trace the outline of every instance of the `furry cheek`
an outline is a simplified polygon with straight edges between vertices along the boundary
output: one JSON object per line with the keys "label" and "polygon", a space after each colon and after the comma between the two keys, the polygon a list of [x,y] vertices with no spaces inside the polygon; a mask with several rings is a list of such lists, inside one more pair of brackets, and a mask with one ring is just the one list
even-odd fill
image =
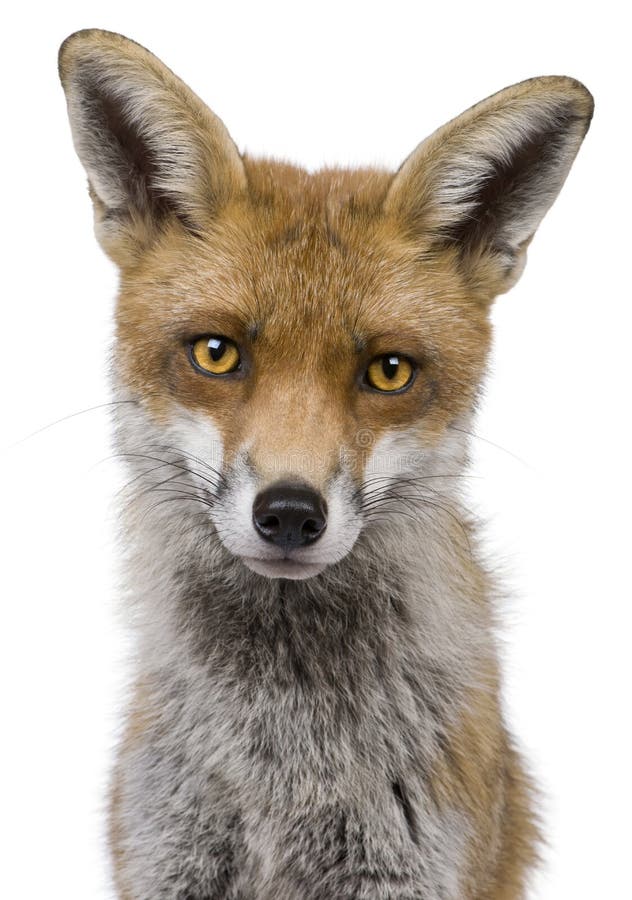
{"label": "furry cheek", "polygon": [[165,449],[184,458],[184,462],[192,477],[207,494],[216,495],[220,487],[224,462],[224,440],[220,429],[211,415],[192,411],[178,404],[177,413],[173,416],[171,424],[165,428]]}
{"label": "furry cheek", "polygon": [[411,514],[417,504],[444,494],[452,495],[466,464],[465,416],[460,418],[446,429],[439,440],[428,443],[424,438],[424,427],[422,421],[413,426],[384,433],[372,447],[365,460],[362,483],[362,502],[367,524],[374,517],[379,518],[390,512],[398,512],[408,508]]}

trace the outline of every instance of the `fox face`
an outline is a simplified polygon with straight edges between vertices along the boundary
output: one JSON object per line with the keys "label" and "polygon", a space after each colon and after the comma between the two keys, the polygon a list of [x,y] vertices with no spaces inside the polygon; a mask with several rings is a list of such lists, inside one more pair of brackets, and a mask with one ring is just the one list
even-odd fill
{"label": "fox face", "polygon": [[[141,398],[156,431],[155,447],[181,448],[214,482],[196,486],[210,496],[209,517],[224,545],[258,573],[302,578],[347,555],[363,528],[395,511],[394,487],[410,497],[412,477],[455,473],[454,447],[458,433],[447,427],[470,409],[483,367],[489,332],[484,304],[469,296],[457,271],[419,262],[420,247],[411,247],[379,212],[389,178],[332,173],[317,181],[273,165],[247,164],[249,183],[261,192],[255,201],[218,219],[212,233],[201,240],[176,226],[122,288],[118,317],[117,373],[126,391]],[[349,202],[367,183],[371,190],[361,210]],[[272,198],[262,193],[272,183]]]}
{"label": "fox face", "polygon": [[179,501],[175,528],[201,528],[230,559],[263,577],[310,579],[345,559],[359,542],[378,541],[395,517],[419,516],[448,501],[465,460],[464,437],[481,382],[490,341],[489,308],[493,298],[513,285],[523,269],[528,243],[564,181],[590,122],[593,101],[584,87],[569,78],[537,78],[509,88],[470,109],[420,144],[397,172],[326,170],[313,174],[286,164],[241,156],[220,120],[153,55],[119,35],[88,31],[70,37],[61,50],[60,66],[76,148],[88,174],[98,240],[121,270],[114,367],[119,444],[144,486],[150,478],[150,500]]}

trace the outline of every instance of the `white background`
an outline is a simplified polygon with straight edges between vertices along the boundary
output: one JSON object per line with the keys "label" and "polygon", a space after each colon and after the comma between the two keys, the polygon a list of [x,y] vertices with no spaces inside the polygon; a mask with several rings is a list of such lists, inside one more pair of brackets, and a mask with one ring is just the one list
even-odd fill
{"label": "white background", "polygon": [[397,165],[421,139],[442,122],[501,87],[537,74],[570,74],[585,82],[597,98],[593,126],[562,194],[534,240],[524,279],[495,307],[496,348],[475,444],[474,500],[489,518],[488,546],[512,589],[504,640],[508,713],[547,796],[543,808],[551,848],[531,896],[553,900],[632,897],[628,860],[630,841],[630,530],[629,526],[630,162],[628,32],[614,4],[528,3],[229,3],[66,2],[22,5],[4,13],[2,65],[2,179],[0,224],[4,254],[1,316],[2,616],[2,843],[0,894],[11,899],[90,900],[110,897],[102,840],[105,787],[124,677],[125,636],[115,613],[115,560],[111,507],[118,479],[109,451],[106,410],[89,411],[21,440],[54,420],[107,401],[106,371],[116,275],[91,236],[91,211],[83,171],[74,154],[56,70],[56,48],[68,33],[89,25],[120,31],[151,48],[221,115],[242,150],[290,158],[313,168],[323,163]]}

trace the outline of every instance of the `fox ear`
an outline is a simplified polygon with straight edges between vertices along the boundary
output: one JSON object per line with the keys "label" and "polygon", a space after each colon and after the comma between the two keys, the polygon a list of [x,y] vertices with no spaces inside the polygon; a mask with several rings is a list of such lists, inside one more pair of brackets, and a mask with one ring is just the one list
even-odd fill
{"label": "fox ear", "polygon": [[222,206],[246,189],[246,175],[239,153],[223,124],[184,83],[147,50],[118,34],[97,30],[84,30],[71,35],[59,49],[59,73],[66,95],[72,132],[77,153],[86,170],[95,210],[95,229],[100,242],[115,261],[122,263],[152,242],[166,218],[175,218],[192,231],[202,230]]}
{"label": "fox ear", "polygon": [[508,289],[518,280],[525,262],[527,245],[562,187],[590,123],[593,110],[593,98],[583,85],[567,77],[548,77],[529,80],[510,87],[481,102],[435,132],[408,157],[394,177],[385,202],[385,212],[396,217],[412,235],[423,235],[436,244],[452,246],[479,281],[483,278],[492,296]]}

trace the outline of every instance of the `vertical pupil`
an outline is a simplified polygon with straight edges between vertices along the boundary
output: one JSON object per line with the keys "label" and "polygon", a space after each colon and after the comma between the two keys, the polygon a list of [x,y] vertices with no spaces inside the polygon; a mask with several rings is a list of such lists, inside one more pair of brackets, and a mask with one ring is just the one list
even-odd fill
{"label": "vertical pupil", "polygon": [[212,360],[216,362],[220,360],[224,354],[227,346],[223,340],[216,338],[211,338],[208,342],[208,348]]}
{"label": "vertical pupil", "polygon": [[395,376],[399,367],[399,358],[396,356],[384,356],[382,362],[382,367],[384,375],[387,379],[392,380]]}

